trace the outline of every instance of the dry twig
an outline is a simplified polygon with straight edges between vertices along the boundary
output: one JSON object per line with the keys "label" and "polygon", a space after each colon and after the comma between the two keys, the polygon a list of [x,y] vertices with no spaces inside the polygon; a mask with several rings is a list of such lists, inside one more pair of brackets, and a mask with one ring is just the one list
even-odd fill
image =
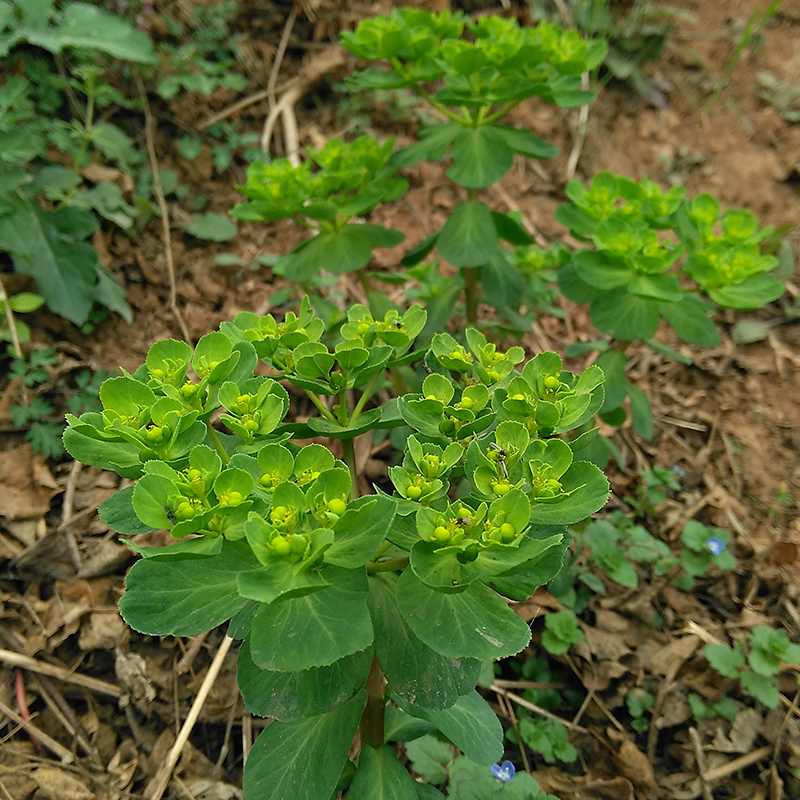
{"label": "dry twig", "polygon": [[173,256],[169,212],[161,183],[153,132],[155,122],[149,104],[143,81],[138,71],[134,70],[134,74],[143,104],[145,119],[145,131],[146,145],[153,182],[153,190],[160,210],[162,233],[169,284],[169,306],[177,321],[184,339],[190,345],[191,339],[187,327],[177,303],[175,270]]}
{"label": "dry twig", "polygon": [[180,731],[168,755],[155,776],[146,787],[143,795],[146,800],[160,800],[169,783],[173,771],[188,740],[192,730],[198,719],[203,706],[210,691],[216,680],[225,658],[234,640],[229,637],[225,636],[210,666],[196,697]]}

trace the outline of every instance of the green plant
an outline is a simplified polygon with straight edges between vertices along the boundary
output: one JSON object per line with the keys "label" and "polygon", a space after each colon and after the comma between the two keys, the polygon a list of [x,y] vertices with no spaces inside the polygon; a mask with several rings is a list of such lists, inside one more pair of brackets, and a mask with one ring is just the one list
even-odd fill
{"label": "green plant", "polygon": [[707,193],[687,201],[681,186],[665,191],[647,178],[638,183],[605,172],[596,175],[588,189],[574,180],[565,189],[571,202],[556,209],[556,217],[575,237],[593,245],[573,253],[572,262],[559,270],[559,288],[570,301],[588,304],[593,324],[609,338],[590,347],[601,352],[596,362],[606,373],[607,391],[601,418],[618,426],[627,416],[621,404],[628,398],[634,429],[647,440],[652,436],[652,413],[646,394],[625,379],[628,344],[635,340],[643,341],[664,355],[682,357],[652,338],[663,319],[683,341],[703,346],[716,346],[720,336],[711,316],[714,310],[705,298],[726,309],[755,309],[778,298],[784,291],[782,282],[768,272],[778,267],[778,259],[769,252],[774,246],[774,228],[761,228],[754,215],[743,209],[730,209],[722,214],[719,202]]}
{"label": "green plant", "polygon": [[690,693],[687,698],[694,717],[697,721],[706,720],[712,720],[720,717],[733,723],[739,710],[736,703],[732,698],[724,697],[719,700],[706,704],[698,694]]}
{"label": "green plant", "polygon": [[[52,310],[79,325],[84,324],[95,301],[131,320],[124,294],[87,240],[98,227],[97,216],[129,229],[138,212],[124,200],[120,186],[102,179],[89,189],[81,172],[90,159],[111,162],[128,174],[141,158],[127,135],[110,121],[98,118],[98,111],[114,105],[129,106],[129,102],[105,80],[104,56],[141,63],[153,63],[155,55],[148,37],[111,13],[84,3],[65,3],[57,9],[53,0],[34,2],[0,2],[0,57],[13,53],[21,66],[0,85],[0,248],[10,254],[16,270],[34,276],[38,291]],[[71,168],[48,162],[48,148],[56,148],[73,164]]]}
{"label": "green plant", "polygon": [[[642,96],[652,96],[653,88],[642,69],[644,63],[657,60],[661,55],[674,19],[687,13],[674,7],[657,5],[639,0],[634,1],[624,16],[613,10],[609,0],[567,0],[564,5],[569,12],[576,27],[586,36],[597,37],[607,40],[609,47],[602,65],[609,78],[629,83]],[[557,19],[559,15],[553,4],[544,0],[529,0],[532,16],[536,19]]]}
{"label": "green plant", "polygon": [[800,123],[800,87],[783,83],[770,73],[766,71],[760,71],[757,76],[760,87],[759,96],[775,108],[781,118],[785,121],[791,123]]}
{"label": "green plant", "polygon": [[311,158],[295,168],[286,158],[269,163],[259,162],[249,167],[247,182],[240,190],[250,198],[250,202],[237,205],[231,212],[233,216],[246,221],[259,221],[289,218],[316,233],[278,261],[275,271],[298,283],[306,282],[316,275],[322,265],[332,273],[361,271],[371,258],[373,247],[392,247],[404,239],[403,233],[377,225],[355,224],[350,220],[368,212],[380,202],[393,200],[405,193],[408,183],[403,179],[392,176],[395,170],[387,166],[393,148],[393,139],[381,146],[373,136],[364,135],[349,145],[337,139],[328,141],[320,151],[310,150]]}
{"label": "green plant", "polygon": [[96,410],[99,406],[99,386],[109,374],[104,370],[96,372],[86,369],[75,372],[74,387],[65,388],[60,392],[53,392],[48,384],[52,382],[51,368],[58,363],[58,355],[53,348],[33,350],[27,357],[14,358],[10,364],[9,379],[18,382],[21,388],[13,393],[15,402],[9,406],[9,416],[14,426],[25,430],[25,437],[33,449],[49,458],[57,458],[63,454],[62,439],[64,428],[63,409],[65,404],[71,413],[79,414]]}
{"label": "green plant", "polygon": [[791,643],[785,631],[777,630],[767,626],[758,626],[753,628],[747,640],[747,645],[742,641],[737,641],[734,647],[711,644],[705,645],[703,652],[711,667],[723,676],[738,680],[742,689],[768,708],[775,708],[779,705],[780,695],[777,678],[782,671],[791,667],[800,668],[800,645]]}
{"label": "green plant", "polygon": [[625,499],[637,517],[656,516],[660,505],[666,501],[669,491],[678,492],[682,488],[679,479],[680,475],[675,468],[669,469],[655,464],[650,470],[641,470],[637,472],[642,481],[636,488],[635,498],[628,495]]}
{"label": "green plant", "polygon": [[158,48],[165,57],[167,74],[158,81],[157,92],[163,99],[171,99],[181,91],[196,92],[209,96],[219,88],[241,91],[247,87],[247,79],[234,71],[239,59],[236,44],[243,38],[241,34],[231,34],[228,24],[237,12],[237,3],[232,1],[209,5],[199,5],[192,9],[184,25],[166,13],[161,13],[175,42],[163,42]]}
{"label": "green plant", "polygon": [[17,359],[22,357],[21,345],[30,341],[30,329],[26,323],[16,318],[17,314],[30,313],[41,307],[45,299],[35,293],[23,292],[8,296],[4,286],[0,281],[0,342],[7,342],[8,344],[5,355],[14,355]]}
{"label": "green plant", "polygon": [[[344,771],[353,798],[378,796],[392,784],[402,797],[415,798],[415,785],[386,744],[387,700],[404,724],[428,723],[414,738],[435,728],[484,769],[501,758],[503,735],[498,719],[474,689],[483,661],[519,652],[529,641],[531,631],[502,598],[523,600],[558,571],[565,551],[564,527],[589,516],[606,502],[609,484],[594,465],[576,461],[561,435],[592,417],[602,402],[602,372],[593,366],[579,376],[563,370],[559,356],[545,352],[524,364],[521,347],[502,352],[475,330],[467,331],[468,350],[440,332],[427,348],[413,349],[413,341],[425,325],[425,313],[419,306],[375,320],[365,306],[353,306],[332,350],[319,341],[325,327],[305,297],[299,315],[288,312],[282,321],[245,312],[199,340],[195,349],[173,339],[154,343],[138,371],[105,381],[100,389],[101,411],[69,416],[63,443],[71,456],[137,481],[103,504],[100,516],[123,535],[162,527],[180,542],[155,549],[128,542],[142,557],[130,572],[119,609],[133,628],[153,634],[191,635],[229,621],[228,634],[243,641],[238,664],[238,683],[251,710],[279,718],[258,739],[246,764],[245,789],[249,797],[315,799],[331,795],[345,767],[352,736],[360,727],[362,748],[357,771]],[[412,429],[401,463],[388,471],[395,492],[359,495],[363,479],[356,467],[354,437],[404,425]],[[375,405],[391,367],[421,362],[429,373],[418,391]],[[276,377],[292,384],[319,412],[300,422],[289,415],[289,395]],[[295,441],[322,436],[333,439],[344,461],[318,443],[300,447]],[[253,375],[260,359],[275,377]]]}
{"label": "green plant", "polygon": [[[348,218],[402,195],[406,183],[391,173],[424,160],[438,161],[448,154],[451,162],[446,175],[465,190],[468,198],[459,202],[441,230],[410,250],[400,262],[407,267],[417,265],[435,249],[441,258],[461,269],[468,321],[474,324],[481,285],[487,302],[502,310],[519,308],[523,280],[501,244],[502,240],[519,247],[533,242],[514,216],[495,212],[477,198],[477,191],[498,182],[509,170],[516,154],[539,159],[557,156],[558,148],[529,132],[497,123],[504,115],[525,99],[536,96],[564,108],[587,104],[595,95],[581,89],[581,73],[599,63],[606,51],[604,42],[585,42],[576,34],[545,22],[536,28],[521,28],[516,21],[489,15],[473,21],[461,13],[438,13],[405,8],[393,10],[392,16],[363,20],[355,31],[342,33],[342,43],[351,53],[371,61],[388,61],[390,70],[366,69],[348,79],[348,84],[366,91],[409,89],[448,121],[424,126],[417,142],[392,155],[390,142],[381,150],[372,143],[369,156],[359,153],[362,168],[368,171],[354,187],[371,180],[379,168],[381,181],[391,181],[392,190],[367,192],[368,183],[357,195],[358,209],[342,203],[349,198],[331,199],[311,182],[309,161],[294,169],[284,160],[267,167],[251,166],[244,192],[255,202],[233,209],[233,215],[253,221],[291,216],[321,233],[300,245],[286,258],[285,275],[294,280],[305,280],[323,266],[333,272],[359,271],[368,261],[373,246],[391,246],[400,242],[399,234],[375,233],[376,226],[352,226]],[[350,171],[354,167],[347,146],[335,139],[325,146],[338,156],[344,151]],[[319,162],[321,154],[311,153],[321,168],[318,185],[333,166]],[[442,304],[452,312],[453,303]]]}
{"label": "green plant", "polygon": [[569,742],[569,730],[565,725],[551,718],[535,718],[529,714],[520,713],[519,726],[520,735],[525,745],[535,752],[539,753],[547,764],[552,764],[558,761],[566,763],[574,763],[577,759],[577,753],[575,749]]}
{"label": "green plant", "polygon": [[542,633],[542,646],[552,655],[561,655],[567,653],[572,644],[583,641],[585,637],[583,632],[580,628],[576,615],[569,608],[564,610],[547,614],[545,618],[545,629]]}
{"label": "green plant", "polygon": [[639,687],[630,690],[625,697],[626,706],[632,718],[631,727],[635,730],[640,732],[648,730],[649,722],[646,717],[645,714],[653,708],[655,700],[654,696],[649,692]]}

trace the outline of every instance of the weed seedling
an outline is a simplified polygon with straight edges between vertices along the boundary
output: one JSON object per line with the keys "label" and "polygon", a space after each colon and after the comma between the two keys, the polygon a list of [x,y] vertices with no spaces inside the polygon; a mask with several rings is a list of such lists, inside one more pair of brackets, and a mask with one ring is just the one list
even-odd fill
{"label": "weed seedling", "polygon": [[767,626],[757,626],[751,631],[746,644],[740,640],[732,647],[710,644],[705,646],[703,652],[711,667],[723,676],[738,680],[742,689],[768,708],[775,708],[779,705],[780,695],[777,678],[784,669],[800,667],[800,645],[791,643],[785,631],[777,630]]}

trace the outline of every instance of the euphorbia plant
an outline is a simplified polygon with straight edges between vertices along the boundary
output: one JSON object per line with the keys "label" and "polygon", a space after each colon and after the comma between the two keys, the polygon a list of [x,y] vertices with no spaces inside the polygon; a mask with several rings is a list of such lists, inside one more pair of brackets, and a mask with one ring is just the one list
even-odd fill
{"label": "euphorbia plant", "polygon": [[532,96],[567,109],[589,103],[595,95],[581,88],[581,74],[599,65],[607,50],[605,42],[584,40],[576,33],[545,22],[532,29],[496,15],[472,20],[462,13],[434,12],[399,7],[389,16],[362,20],[355,31],[342,34],[343,47],[366,60],[388,63],[389,70],[366,69],[347,79],[362,89],[407,88],[422,98],[447,120],[421,128],[418,141],[392,155],[392,140],[381,146],[371,137],[362,137],[349,146],[335,139],[296,168],[285,159],[250,167],[243,191],[252,201],[233,208],[232,215],[255,222],[289,217],[320,232],[295,248],[278,266],[290,280],[305,281],[322,268],[335,273],[358,271],[366,286],[364,270],[374,247],[387,247],[402,242],[402,235],[375,225],[354,225],[350,219],[401,196],[408,184],[393,173],[424,160],[437,161],[448,155],[447,177],[466,190],[466,198],[457,204],[442,229],[406,253],[401,264],[412,267],[436,249],[441,258],[460,268],[460,275],[446,291],[450,308],[464,290],[468,322],[474,323],[480,297],[504,312],[518,309],[525,284],[504,242],[525,246],[533,241],[514,217],[493,210],[478,198],[478,191],[499,181],[511,168],[515,154],[543,160],[558,155],[558,148],[531,132],[499,122],[508,112]]}
{"label": "euphorbia plant", "polygon": [[[129,573],[119,609],[132,628],[154,635],[194,635],[227,622],[229,635],[241,640],[237,681],[252,712],[277,717],[256,741],[245,770],[245,794],[254,800],[324,800],[347,785],[350,800],[391,796],[410,800],[441,795],[414,782],[385,741],[408,740],[436,728],[474,761],[487,766],[503,757],[501,723],[475,690],[481,661],[517,654],[530,641],[530,628],[507,605],[524,599],[558,572],[567,544],[565,529],[605,505],[609,484],[595,466],[577,460],[562,435],[590,420],[603,403],[603,371],[592,366],[579,376],[563,370],[559,356],[543,352],[525,363],[521,347],[502,352],[475,330],[467,330],[466,349],[445,333],[435,335],[429,349],[412,349],[427,316],[419,306],[375,320],[365,306],[353,306],[333,350],[319,341],[324,327],[305,299],[298,315],[289,313],[282,321],[245,312],[199,340],[196,348],[174,340],[155,342],[138,371],[107,380],[100,391],[104,411],[70,418],[64,445],[75,458],[136,480],[101,506],[101,515],[112,528],[128,536],[164,528],[178,541],[163,548],[131,544],[142,556]],[[396,426],[408,426],[407,448],[385,483],[360,496],[353,437]],[[417,362],[426,373],[420,392],[376,403],[390,367]],[[303,420],[294,417],[286,384],[310,399],[319,414]],[[356,768],[347,758],[358,731],[360,735]],[[333,446],[299,443],[326,436]]]}
{"label": "euphorbia plant", "polygon": [[560,245],[554,253],[563,263],[558,275],[558,286],[567,299],[588,304],[593,324],[609,338],[568,348],[568,355],[592,349],[602,352],[597,361],[606,374],[606,395],[602,413],[605,420],[616,425],[626,418],[620,404],[629,397],[634,427],[645,438],[652,436],[652,416],[647,396],[624,377],[629,342],[640,339],[664,354],[681,357],[653,339],[662,319],[687,343],[713,347],[719,343],[719,333],[712,316],[716,306],[740,310],[756,309],[780,297],[784,290],[783,283],[770,273],[779,263],[773,253],[780,241],[774,227],[762,227],[751,212],[733,207],[722,213],[719,201],[707,193],[688,199],[682,186],[665,190],[648,178],[638,182],[603,172],[595,176],[588,188],[574,180],[565,189],[571,202],[558,207],[555,217],[587,245],[566,258]]}

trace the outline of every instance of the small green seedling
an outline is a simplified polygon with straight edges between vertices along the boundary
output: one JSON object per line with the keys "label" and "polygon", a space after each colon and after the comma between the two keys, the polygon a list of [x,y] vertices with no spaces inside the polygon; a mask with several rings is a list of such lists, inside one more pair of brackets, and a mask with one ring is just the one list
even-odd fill
{"label": "small green seedling", "polygon": [[687,698],[694,717],[698,721],[722,718],[732,722],[734,721],[739,710],[738,706],[732,698],[724,697],[717,701],[705,703],[701,697],[694,693],[690,693]]}
{"label": "small green seedling", "polygon": [[535,752],[539,753],[547,764],[559,762],[571,764],[577,760],[577,753],[573,745],[569,743],[569,729],[563,724],[554,719],[546,718],[535,718],[529,714],[520,713],[519,726],[520,735],[526,746]]}
{"label": "small green seedling", "polygon": [[734,647],[710,644],[705,646],[703,652],[712,668],[725,677],[738,680],[742,689],[768,708],[775,708],[779,705],[780,695],[777,678],[784,669],[800,667],[800,645],[791,643],[785,631],[771,628],[765,625],[753,628],[746,645],[741,641],[737,642]]}
{"label": "small green seedling", "polygon": [[650,692],[638,687],[629,691],[625,697],[626,706],[632,718],[631,727],[635,730],[641,732],[646,731],[650,724],[646,715],[653,708],[655,701],[654,697]]}
{"label": "small green seedling", "polygon": [[545,629],[542,633],[542,646],[552,655],[562,655],[568,652],[572,644],[583,641],[585,636],[579,625],[576,615],[567,608],[561,611],[547,614],[545,618]]}

